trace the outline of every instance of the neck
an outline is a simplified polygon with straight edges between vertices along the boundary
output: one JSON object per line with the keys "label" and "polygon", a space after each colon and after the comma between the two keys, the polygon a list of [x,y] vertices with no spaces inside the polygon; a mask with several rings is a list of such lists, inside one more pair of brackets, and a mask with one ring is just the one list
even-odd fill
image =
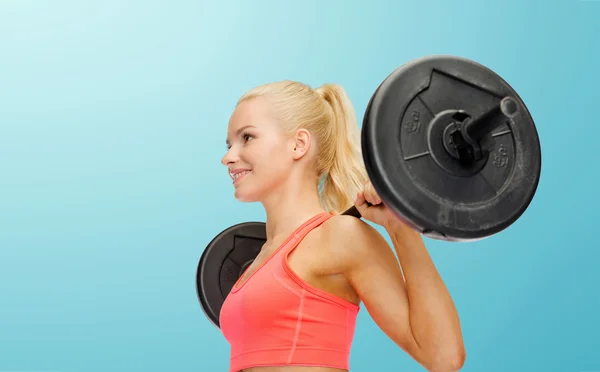
{"label": "neck", "polygon": [[297,182],[291,179],[285,184],[281,185],[280,190],[271,192],[269,197],[262,203],[266,212],[266,228],[267,240],[283,236],[287,236],[309,219],[314,216],[325,211],[320,203],[317,186],[306,182]]}

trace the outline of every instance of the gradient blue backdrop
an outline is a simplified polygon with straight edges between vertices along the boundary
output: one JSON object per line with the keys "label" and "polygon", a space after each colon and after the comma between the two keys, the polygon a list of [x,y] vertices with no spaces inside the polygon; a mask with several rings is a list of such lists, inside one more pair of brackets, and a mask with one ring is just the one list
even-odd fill
{"label": "gradient blue backdrop", "polygon": [[[468,355],[464,371],[600,371],[600,300],[597,239],[598,111],[600,1],[561,0],[556,2],[396,1],[353,2],[341,1],[105,1],[14,1],[0,1],[0,371],[226,371],[229,345],[204,316],[195,295],[195,269],[203,249],[214,235],[234,223],[265,218],[259,205],[236,203],[225,168],[220,165],[228,117],[238,96],[252,86],[279,79],[297,79],[315,86],[333,81],[346,87],[361,117],[372,91],[393,69],[414,58],[430,54],[454,54],[477,60],[499,73],[521,94],[536,120],[543,149],[543,173],[536,198],[521,219],[504,233],[476,243],[459,245],[427,240],[429,249],[450,290],[460,313]],[[363,308],[359,319],[351,361],[353,372],[422,370],[378,329]]]}

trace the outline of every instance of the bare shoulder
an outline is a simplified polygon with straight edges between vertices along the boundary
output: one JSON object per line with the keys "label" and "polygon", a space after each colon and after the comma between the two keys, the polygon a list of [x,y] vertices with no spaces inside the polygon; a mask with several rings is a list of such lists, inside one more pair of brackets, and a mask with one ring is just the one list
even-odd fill
{"label": "bare shoulder", "polygon": [[332,255],[334,255],[344,267],[344,271],[350,269],[354,266],[363,263],[368,260],[372,260],[377,257],[388,257],[393,256],[392,250],[383,235],[374,227],[365,221],[356,217],[343,215],[337,215],[329,219],[324,225],[323,237],[326,242]]}
{"label": "bare shoulder", "polygon": [[334,235],[335,237],[344,241],[359,239],[362,241],[366,241],[382,237],[380,233],[372,226],[364,220],[352,216],[342,215],[335,215],[327,222],[326,226],[329,233]]}

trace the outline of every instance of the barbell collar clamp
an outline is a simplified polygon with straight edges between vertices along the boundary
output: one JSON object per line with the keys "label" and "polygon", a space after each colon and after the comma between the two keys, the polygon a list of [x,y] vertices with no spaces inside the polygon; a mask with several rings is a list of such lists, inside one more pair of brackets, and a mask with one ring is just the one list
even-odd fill
{"label": "barbell collar clamp", "polygon": [[501,99],[499,103],[478,117],[472,118],[467,115],[461,124],[460,129],[453,132],[451,136],[457,156],[461,162],[468,164],[481,159],[486,155],[487,149],[482,144],[485,138],[492,133],[492,131],[501,126],[508,120],[512,119],[518,112],[518,106],[516,101],[512,98],[508,96]]}

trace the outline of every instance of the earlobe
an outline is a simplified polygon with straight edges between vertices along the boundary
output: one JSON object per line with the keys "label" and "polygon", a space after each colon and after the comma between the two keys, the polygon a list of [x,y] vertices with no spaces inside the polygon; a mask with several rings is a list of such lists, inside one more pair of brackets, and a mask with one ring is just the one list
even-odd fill
{"label": "earlobe", "polygon": [[302,158],[305,153],[305,151],[297,146],[293,148],[293,156],[294,160],[298,160],[298,159]]}
{"label": "earlobe", "polygon": [[294,148],[293,146],[294,158],[296,160],[302,158],[307,152],[309,148],[310,144],[310,138],[311,140],[310,133],[305,129],[299,129],[296,134],[294,138]]}

